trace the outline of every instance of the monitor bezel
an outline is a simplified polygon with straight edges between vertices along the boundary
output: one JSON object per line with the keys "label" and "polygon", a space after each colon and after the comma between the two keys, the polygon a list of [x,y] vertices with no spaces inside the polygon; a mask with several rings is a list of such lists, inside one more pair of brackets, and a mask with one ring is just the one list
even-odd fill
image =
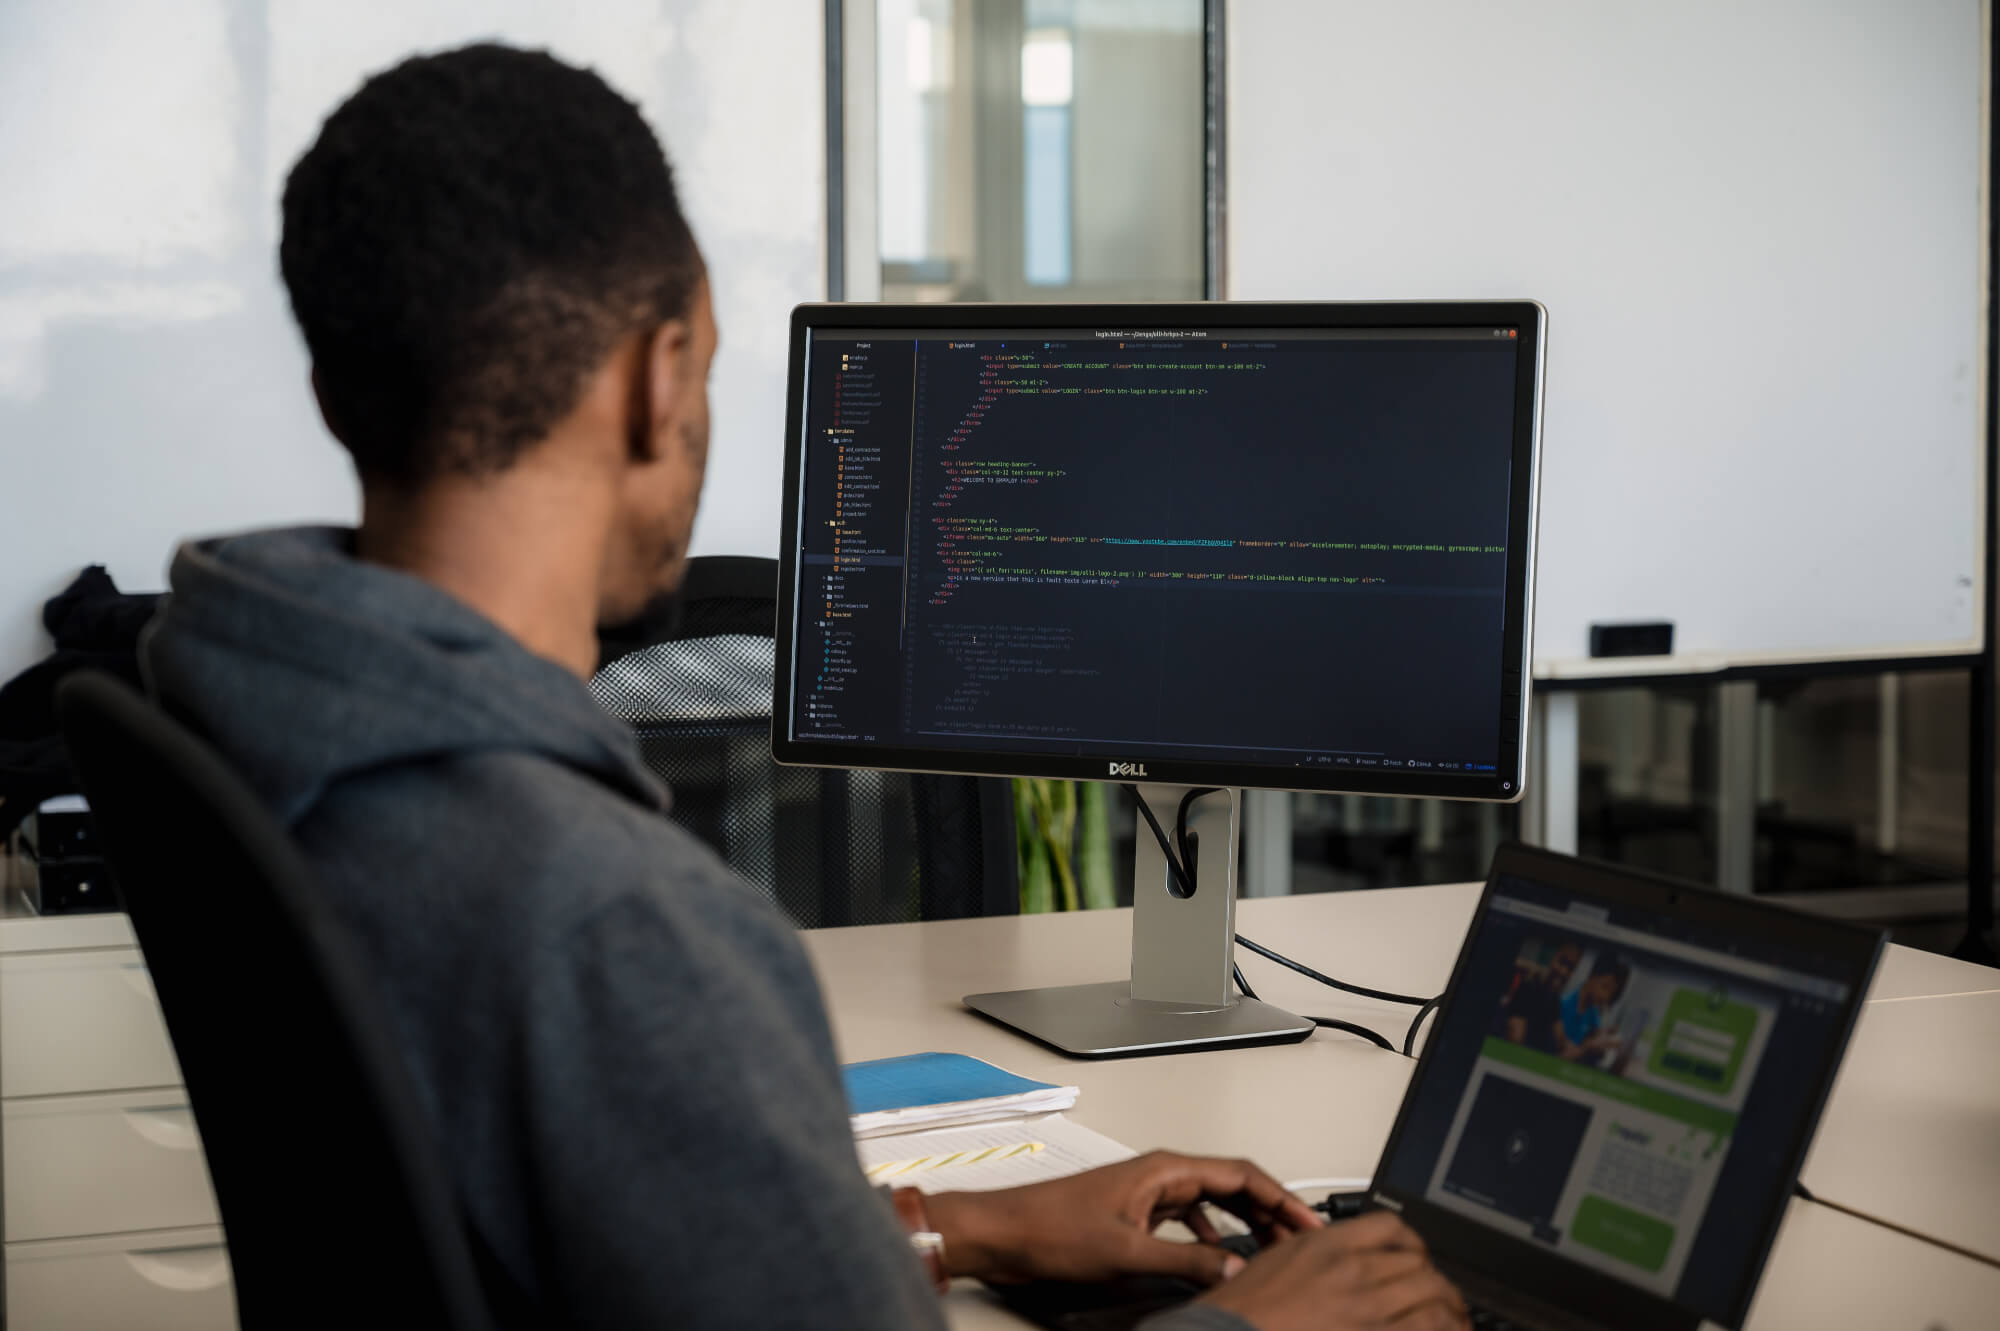
{"label": "monitor bezel", "polygon": [[[794,308],[790,329],[771,740],[774,759],[781,764],[969,775],[1090,780],[1144,780],[1174,784],[1511,802],[1521,799],[1525,783],[1527,723],[1531,692],[1531,658],[1546,311],[1533,300],[1430,302],[1241,302],[1094,304],[804,304]],[[796,619],[801,561],[806,362],[812,333],[889,328],[992,329],[1069,327],[1304,328],[1393,328],[1484,326],[1517,327],[1521,346],[1517,362],[1502,666],[1502,743],[1495,773],[1470,775],[1388,769],[1324,768],[1127,755],[1122,757],[965,749],[907,748],[874,744],[796,740],[788,736],[794,704]]]}
{"label": "monitor bezel", "polygon": [[1639,1331],[1690,1331],[1708,1317],[1727,1329],[1740,1327],[1746,1318],[1802,1166],[1887,941],[1882,931],[1813,915],[1663,876],[1511,843],[1500,846],[1464,938],[1432,1030],[1441,1029],[1463,998],[1459,984],[1470,962],[1476,934],[1503,877],[1515,877],[1617,907],[1667,911],[1689,922],[1724,929],[1748,941],[1767,941],[1823,955],[1844,965],[1849,990],[1824,1062],[1815,1072],[1817,1092],[1784,1148],[1780,1175],[1787,1185],[1773,1190],[1758,1221],[1759,1244],[1723,1317],[1701,1312],[1537,1245],[1490,1228],[1461,1213],[1395,1186],[1385,1175],[1408,1126],[1411,1109],[1432,1068],[1435,1039],[1427,1040],[1374,1173],[1373,1196],[1388,1203],[1448,1261],[1571,1313]]}

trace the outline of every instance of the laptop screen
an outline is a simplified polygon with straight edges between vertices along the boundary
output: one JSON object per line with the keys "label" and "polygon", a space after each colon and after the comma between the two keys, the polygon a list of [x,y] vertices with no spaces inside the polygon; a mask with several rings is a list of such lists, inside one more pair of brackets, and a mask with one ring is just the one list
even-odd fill
{"label": "laptop screen", "polygon": [[1600,899],[1506,873],[1504,860],[1462,959],[1453,992],[1378,1178],[1378,1188],[1426,1202],[1727,1324],[1748,1295],[1746,1282],[1761,1269],[1776,1197],[1790,1187],[1802,1128],[1816,1114],[1851,1019],[1856,962],[1697,922],[1685,911]]}

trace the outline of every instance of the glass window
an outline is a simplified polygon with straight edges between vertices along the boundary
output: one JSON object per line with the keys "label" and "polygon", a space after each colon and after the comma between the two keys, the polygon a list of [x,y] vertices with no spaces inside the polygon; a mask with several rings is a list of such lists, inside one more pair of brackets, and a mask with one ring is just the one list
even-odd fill
{"label": "glass window", "polygon": [[1204,8],[1202,0],[876,0],[877,232],[883,300],[1086,300],[1199,299],[1204,287]]}

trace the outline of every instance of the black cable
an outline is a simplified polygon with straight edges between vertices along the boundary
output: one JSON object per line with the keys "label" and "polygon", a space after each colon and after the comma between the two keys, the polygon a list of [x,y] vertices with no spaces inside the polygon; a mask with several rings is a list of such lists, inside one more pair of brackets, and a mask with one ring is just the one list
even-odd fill
{"label": "black cable", "polygon": [[1402,1052],[1409,1057],[1415,1057],[1413,1050],[1416,1037],[1426,1017],[1436,1010],[1443,1000],[1443,994],[1429,1000],[1421,1007],[1412,1021],[1405,1038]]}
{"label": "black cable", "polygon": [[1373,1195],[1370,1190],[1331,1193],[1320,1201],[1311,1205],[1311,1209],[1324,1215],[1330,1220],[1341,1220],[1355,1217],[1376,1208],[1372,1202]]}
{"label": "black cable", "polygon": [[1186,884],[1184,872],[1172,850],[1168,837],[1144,797],[1134,785],[1126,788],[1131,792],[1142,816],[1153,832],[1167,861],[1170,872],[1169,892],[1176,897],[1184,899],[1193,894]]}
{"label": "black cable", "polygon": [[[1221,788],[1197,787],[1186,789],[1178,805],[1174,838],[1172,843],[1137,786],[1127,785],[1143,817],[1154,834],[1170,870],[1169,893],[1178,899],[1189,899],[1194,895],[1198,838],[1191,837],[1186,827],[1188,810],[1195,799],[1220,792]],[[1233,934],[1236,943],[1327,986],[1364,997],[1424,1008],[1437,1000],[1369,988],[1340,981],[1253,942],[1240,934]],[[1244,980],[1240,967],[1232,966],[1236,982],[1246,997],[1257,997]],[[1364,1028],[1352,1028],[1394,1052],[1394,1046]],[[1426,1014],[1421,1010],[1412,1029]]]}
{"label": "black cable", "polygon": [[[1395,1052],[1394,1046],[1386,1039],[1372,1029],[1342,1020],[1309,1015],[1308,1019],[1317,1027],[1339,1030],[1359,1036],[1390,1052]],[[1232,969],[1236,984],[1245,997],[1255,1000],[1257,996],[1248,983],[1240,967],[1232,963]],[[1434,1008],[1438,1000],[1433,1000],[1431,1004],[1418,1014],[1417,1024]],[[1410,1052],[1407,1039],[1404,1052],[1407,1056]]]}
{"label": "black cable", "polygon": [[1235,942],[1268,959],[1285,966],[1313,980],[1339,990],[1378,1000],[1421,1007],[1432,1000],[1424,997],[1404,995],[1347,983],[1333,978],[1251,941],[1240,934],[1235,934]]}
{"label": "black cable", "polygon": [[[1307,1017],[1318,1027],[1339,1030],[1366,1038],[1380,1047],[1393,1052],[1393,1046],[1378,1033],[1366,1027],[1336,1019],[1321,1017]],[[1232,963],[1232,972],[1237,986],[1245,998],[1256,1000],[1258,996],[1249,984],[1239,965]]]}
{"label": "black cable", "polygon": [[1395,1049],[1392,1043],[1378,1033],[1366,1027],[1338,1019],[1315,1016],[1306,1017],[1318,1027],[1339,1030],[1365,1038],[1383,1049],[1393,1053]]}
{"label": "black cable", "polygon": [[1186,826],[1188,809],[1195,799],[1209,794],[1218,793],[1221,788],[1195,787],[1184,792],[1177,811],[1175,834],[1172,843],[1145,799],[1135,786],[1128,786],[1142,815],[1156,837],[1170,870],[1169,893],[1179,899],[1190,899],[1195,893],[1195,855],[1198,849],[1198,839],[1191,839]]}
{"label": "black cable", "polygon": [[1920,1233],[1895,1222],[1862,1212],[1839,1202],[1817,1196],[1808,1190],[1803,1183],[1794,1181],[1793,1195],[1810,1203],[1841,1213],[1868,1224],[1872,1224],[1918,1241],[1992,1267],[2000,1268],[2000,1261],[1985,1253],[1962,1247],[1929,1234]]}
{"label": "black cable", "polygon": [[1177,809],[1175,834],[1182,867],[1182,880],[1187,896],[1193,897],[1197,881],[1198,836],[1190,833],[1187,826],[1188,810],[1195,799],[1208,795],[1221,792],[1221,788],[1195,787],[1185,791]]}

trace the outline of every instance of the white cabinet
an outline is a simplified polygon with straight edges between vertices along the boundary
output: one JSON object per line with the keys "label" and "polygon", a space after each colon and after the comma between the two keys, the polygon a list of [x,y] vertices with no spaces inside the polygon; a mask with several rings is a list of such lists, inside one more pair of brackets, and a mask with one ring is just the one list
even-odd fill
{"label": "white cabinet", "polygon": [[208,1331],[236,1326],[226,1247],[219,1227],[7,1244],[6,1265],[8,1327],[13,1331],[59,1327],[69,1331]]}
{"label": "white cabinet", "polygon": [[233,1331],[236,1321],[226,1248],[199,1138],[152,987],[124,915],[0,918],[0,1228],[4,1230],[6,1331],[127,1331]]}
{"label": "white cabinet", "polygon": [[146,1230],[218,1225],[220,1221],[185,1092],[175,1087],[149,1091],[48,1098],[0,1103],[0,1157],[4,1157],[5,1238],[9,1242]]}
{"label": "white cabinet", "polygon": [[181,1076],[142,956],[136,947],[0,955],[0,1096],[14,1098],[180,1084]]}

